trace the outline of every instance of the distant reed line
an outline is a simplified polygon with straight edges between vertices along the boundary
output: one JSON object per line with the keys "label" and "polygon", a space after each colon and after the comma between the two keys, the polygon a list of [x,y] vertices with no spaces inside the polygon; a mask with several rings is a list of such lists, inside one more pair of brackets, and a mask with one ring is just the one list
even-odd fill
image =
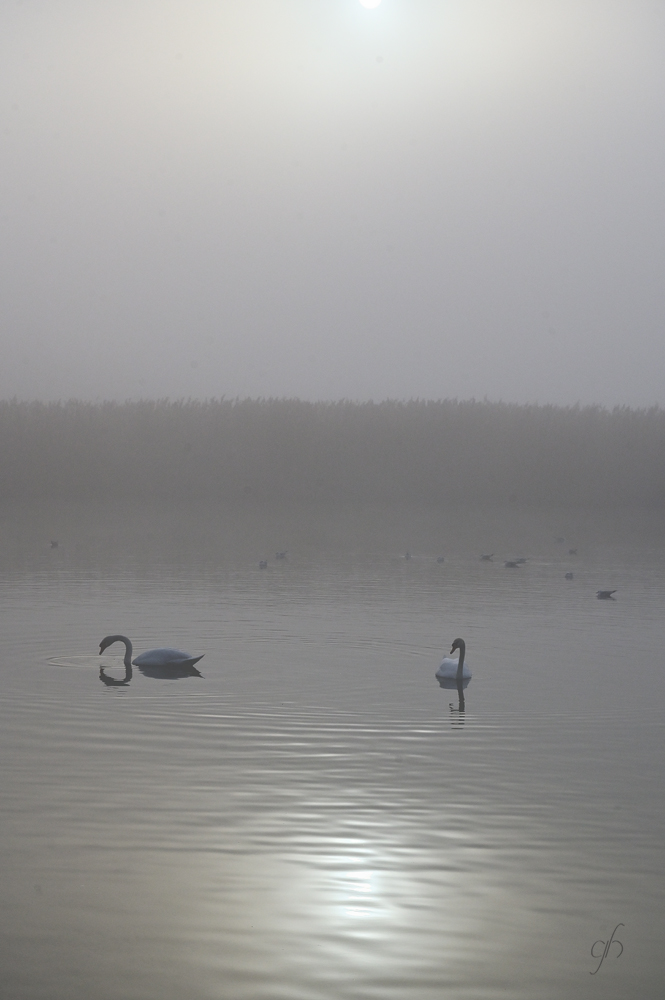
{"label": "distant reed line", "polygon": [[0,400],[0,499],[55,497],[71,499],[120,498],[206,498],[229,504],[251,500],[266,503],[316,502],[452,504],[521,502],[535,504],[613,507],[638,504],[655,507],[665,502],[665,410],[521,405],[488,402],[428,401],[365,403],[313,403],[289,399],[158,402],[154,401],[92,404],[77,401],[49,404]]}

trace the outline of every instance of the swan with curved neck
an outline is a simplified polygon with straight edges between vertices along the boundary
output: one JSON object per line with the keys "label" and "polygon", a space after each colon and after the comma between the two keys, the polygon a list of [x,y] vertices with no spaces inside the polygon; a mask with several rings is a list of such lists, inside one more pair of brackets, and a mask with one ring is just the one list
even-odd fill
{"label": "swan with curved neck", "polygon": [[194,666],[204,655],[193,657],[188,653],[172,648],[158,648],[149,650],[132,659],[133,648],[131,640],[126,636],[119,634],[106,636],[100,643],[100,655],[111,645],[118,641],[124,643],[125,647],[124,666],[129,668],[133,665],[151,667],[180,665],[185,666]]}
{"label": "swan with curved neck", "polygon": [[459,649],[459,659],[444,658],[436,673],[437,678],[450,679],[458,681],[470,679],[472,675],[469,669],[465,664],[465,653],[466,649],[465,640],[458,638],[452,643],[451,654]]}

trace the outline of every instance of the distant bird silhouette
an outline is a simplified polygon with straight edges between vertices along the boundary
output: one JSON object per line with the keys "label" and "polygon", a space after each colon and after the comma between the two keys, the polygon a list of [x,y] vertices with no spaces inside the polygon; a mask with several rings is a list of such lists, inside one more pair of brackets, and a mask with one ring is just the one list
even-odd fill
{"label": "distant bird silhouette", "polygon": [[444,556],[439,556],[437,559],[437,563],[440,564],[444,563],[445,559],[444,560]]}
{"label": "distant bird silhouette", "polygon": [[408,550],[405,554],[405,560],[409,560],[411,559],[411,555],[409,551]]}
{"label": "distant bird silhouette", "polygon": [[493,554],[481,554],[480,559],[482,561],[492,561],[493,559],[493,555],[495,554],[491,553]]}
{"label": "distant bird silhouette", "polygon": [[505,561],[503,565],[507,568],[519,568],[520,564],[518,561]]}
{"label": "distant bird silhouette", "polygon": [[573,573],[571,572],[567,572],[565,575],[565,579],[568,580],[572,580],[573,578]]}
{"label": "distant bird silhouette", "polygon": [[51,548],[53,549],[58,548],[58,546],[59,544],[57,540],[51,540],[50,545]]}
{"label": "distant bird silhouette", "polygon": [[259,568],[262,570],[267,569],[268,565],[268,561],[266,560],[260,560],[259,564]]}
{"label": "distant bird silhouette", "polygon": [[287,553],[286,551],[282,551],[280,552],[276,552],[275,554],[275,558],[279,560],[283,560],[286,559]]}
{"label": "distant bird silhouette", "polygon": [[577,555],[578,551],[577,548],[572,548],[568,550],[568,554],[571,555]]}
{"label": "distant bird silhouette", "polygon": [[603,600],[613,599],[612,595],[618,591],[614,590],[599,590],[597,593],[597,598]]}

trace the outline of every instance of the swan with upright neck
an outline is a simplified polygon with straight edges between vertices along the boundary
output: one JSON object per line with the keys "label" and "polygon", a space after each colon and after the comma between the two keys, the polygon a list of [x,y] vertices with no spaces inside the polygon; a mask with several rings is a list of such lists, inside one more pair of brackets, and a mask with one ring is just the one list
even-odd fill
{"label": "swan with upright neck", "polygon": [[100,655],[111,645],[118,641],[124,643],[125,649],[124,663],[126,667],[136,666],[141,667],[182,666],[194,666],[205,654],[195,657],[188,653],[172,648],[158,648],[149,650],[132,659],[133,648],[131,640],[126,636],[119,634],[106,636],[100,643]]}
{"label": "swan with upright neck", "polygon": [[435,676],[440,679],[460,681],[470,679],[472,675],[469,669],[465,664],[465,653],[466,649],[465,640],[458,638],[452,643],[451,654],[459,649],[459,659],[448,658],[444,658],[440,666],[437,670]]}

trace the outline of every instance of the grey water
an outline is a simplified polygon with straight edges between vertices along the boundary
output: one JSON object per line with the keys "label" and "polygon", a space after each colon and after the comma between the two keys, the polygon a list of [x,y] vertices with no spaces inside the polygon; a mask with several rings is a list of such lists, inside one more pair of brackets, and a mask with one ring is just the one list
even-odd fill
{"label": "grey water", "polygon": [[[662,515],[638,511],[610,514],[533,510],[218,510],[212,505],[130,506],[42,505],[4,507],[0,513],[1,976],[4,995],[19,1000],[177,1000],[277,1000],[401,1000],[663,996],[664,859],[665,543]],[[121,645],[97,655],[101,637],[117,631],[131,636],[136,651],[171,644],[198,656],[201,676],[170,678],[123,670]],[[458,635],[465,639],[473,678],[463,694],[439,687],[434,671]],[[612,588],[615,600],[598,601],[596,591]]]}

